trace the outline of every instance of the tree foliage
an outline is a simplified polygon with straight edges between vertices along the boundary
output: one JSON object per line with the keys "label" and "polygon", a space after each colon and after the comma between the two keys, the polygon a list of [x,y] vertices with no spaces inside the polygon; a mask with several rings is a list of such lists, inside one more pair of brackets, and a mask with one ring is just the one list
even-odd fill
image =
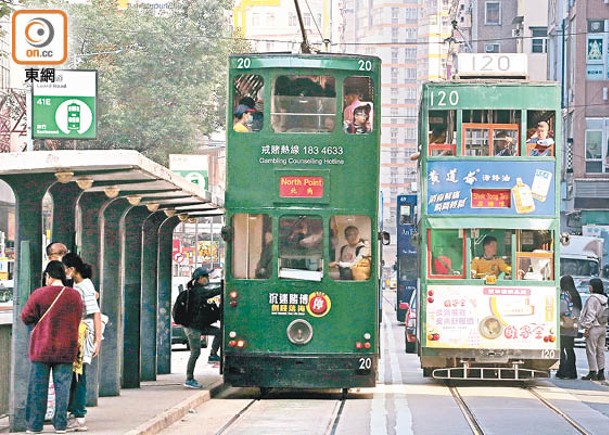
{"label": "tree foliage", "polygon": [[125,10],[118,10],[116,0],[92,0],[88,3],[70,4],[62,2],[60,7],[67,11],[70,19],[70,68],[98,70],[98,140],[83,142],[79,146],[94,149],[133,149],[162,164],[166,164],[169,153],[189,153],[198,148],[204,135],[214,132],[225,123],[227,59],[229,53],[247,50],[241,40],[232,38],[227,17],[233,0],[175,0],[167,10],[156,14],[149,6],[132,4]]}

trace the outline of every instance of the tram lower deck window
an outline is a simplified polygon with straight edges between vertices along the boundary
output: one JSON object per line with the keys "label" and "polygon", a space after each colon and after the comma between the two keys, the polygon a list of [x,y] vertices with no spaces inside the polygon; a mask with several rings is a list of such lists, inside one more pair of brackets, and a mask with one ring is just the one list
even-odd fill
{"label": "tram lower deck window", "polygon": [[324,233],[322,219],[318,216],[284,216],[279,219],[279,278],[320,281],[323,273],[323,257],[322,253]]}
{"label": "tram lower deck window", "polygon": [[273,248],[272,225],[271,219],[268,215],[258,214],[235,214],[232,218],[233,235],[232,240],[232,276],[237,279],[263,279],[270,278],[273,274]]}

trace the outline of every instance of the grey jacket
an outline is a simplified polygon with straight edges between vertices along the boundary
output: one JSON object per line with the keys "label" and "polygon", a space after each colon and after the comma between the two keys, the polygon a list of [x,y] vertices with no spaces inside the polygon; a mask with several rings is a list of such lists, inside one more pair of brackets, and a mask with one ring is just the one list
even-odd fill
{"label": "grey jacket", "polygon": [[582,326],[587,329],[596,326],[606,326],[600,324],[597,318],[601,309],[601,305],[607,304],[607,296],[595,293],[590,295],[587,300],[584,306],[580,315],[579,321]]}

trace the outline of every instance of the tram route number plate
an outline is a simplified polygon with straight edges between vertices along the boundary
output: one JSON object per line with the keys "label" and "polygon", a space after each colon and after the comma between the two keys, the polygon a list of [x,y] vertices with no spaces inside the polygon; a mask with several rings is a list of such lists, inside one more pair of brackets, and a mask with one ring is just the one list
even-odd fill
{"label": "tram route number plate", "polygon": [[360,374],[369,374],[371,370],[372,366],[372,358],[370,357],[363,357],[358,359],[357,368],[357,373]]}
{"label": "tram route number plate", "polygon": [[541,352],[541,357],[544,359],[554,359],[556,354],[556,351],[553,349],[543,349]]}

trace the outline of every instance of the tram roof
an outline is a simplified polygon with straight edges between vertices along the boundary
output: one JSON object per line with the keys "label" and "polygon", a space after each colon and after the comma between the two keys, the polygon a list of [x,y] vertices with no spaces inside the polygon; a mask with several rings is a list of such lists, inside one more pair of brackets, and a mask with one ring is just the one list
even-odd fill
{"label": "tram roof", "polygon": [[85,192],[103,192],[108,186],[116,186],[119,190],[119,196],[136,195],[141,196],[141,204],[158,203],[160,208],[175,208],[178,213],[187,212],[191,217],[218,215],[223,214],[222,205],[223,201],[197,185],[176,174],[167,168],[152,161],[136,151],[128,150],[62,150],[60,151],[45,151],[5,153],[0,160],[0,175],[38,174],[74,173],[69,182],[85,177],[91,178],[93,182],[92,187]]}
{"label": "tram roof", "polygon": [[534,81],[512,78],[473,78],[469,79],[438,80],[423,82],[423,86],[488,86],[529,86],[552,87],[557,87],[560,83],[553,81]]}

